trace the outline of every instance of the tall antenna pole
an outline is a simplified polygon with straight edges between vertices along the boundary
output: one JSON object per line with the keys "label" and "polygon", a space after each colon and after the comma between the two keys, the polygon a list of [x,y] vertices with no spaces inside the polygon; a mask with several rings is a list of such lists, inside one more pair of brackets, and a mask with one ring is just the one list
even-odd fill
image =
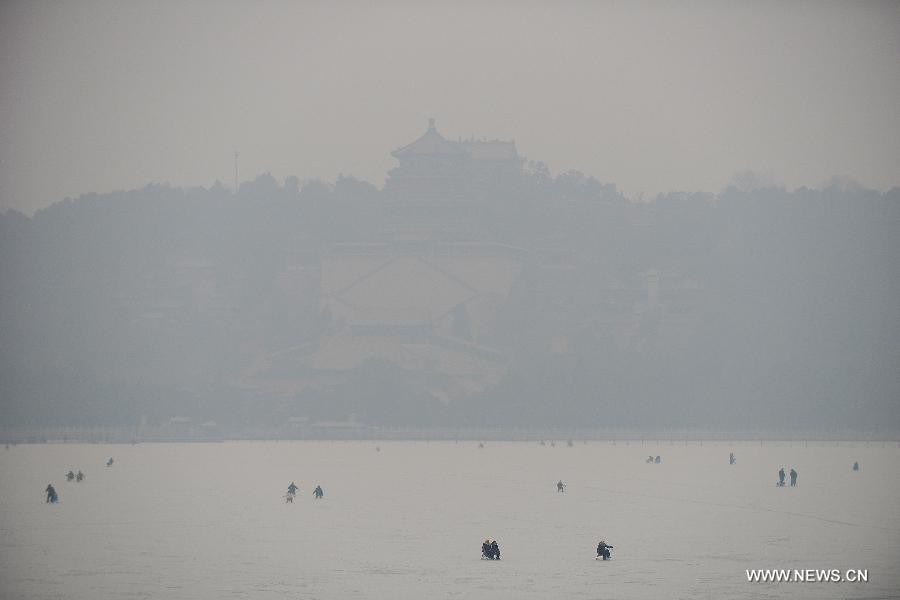
{"label": "tall antenna pole", "polygon": [[234,193],[237,194],[238,190],[238,160],[239,152],[235,150],[234,153]]}

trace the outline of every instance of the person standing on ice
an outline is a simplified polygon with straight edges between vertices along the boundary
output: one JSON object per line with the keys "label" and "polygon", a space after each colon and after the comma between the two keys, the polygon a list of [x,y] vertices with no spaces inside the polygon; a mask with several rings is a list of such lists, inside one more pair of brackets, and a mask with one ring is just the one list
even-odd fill
{"label": "person standing on ice", "polygon": [[316,499],[321,499],[324,495],[324,493],[320,485],[317,485],[313,493]]}
{"label": "person standing on ice", "polygon": [[798,474],[796,470],[792,467],[791,471],[790,472],[790,485],[791,487],[795,487],[797,483],[797,478]]}
{"label": "person standing on ice", "polygon": [[613,546],[606,544],[605,540],[601,540],[598,544],[597,549],[597,556],[600,557],[604,560],[609,560],[611,555],[610,550]]}
{"label": "person standing on ice", "polygon": [[286,503],[292,503],[298,488],[292,480],[290,485],[288,486],[287,491],[285,498]]}
{"label": "person standing on ice", "polygon": [[560,493],[565,491],[565,484],[560,480],[557,484],[557,492]]}
{"label": "person standing on ice", "polygon": [[779,487],[783,487],[785,484],[785,472],[783,467],[782,466],[778,472],[779,481],[778,484]]}

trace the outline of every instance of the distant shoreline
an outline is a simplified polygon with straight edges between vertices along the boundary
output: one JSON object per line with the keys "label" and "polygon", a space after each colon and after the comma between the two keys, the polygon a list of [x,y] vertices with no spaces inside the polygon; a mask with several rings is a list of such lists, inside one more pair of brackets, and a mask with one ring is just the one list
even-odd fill
{"label": "distant shoreline", "polygon": [[713,442],[853,442],[900,443],[900,432],[868,432],[864,431],[824,432],[802,431],[790,432],[683,430],[585,429],[563,428],[549,429],[501,428],[404,428],[356,425],[339,427],[310,427],[299,430],[287,428],[224,428],[217,430],[207,427],[174,429],[165,427],[0,427],[0,444],[110,443],[115,444],[152,443],[211,443],[237,441],[393,441],[542,442],[563,447],[591,442],[661,445]]}

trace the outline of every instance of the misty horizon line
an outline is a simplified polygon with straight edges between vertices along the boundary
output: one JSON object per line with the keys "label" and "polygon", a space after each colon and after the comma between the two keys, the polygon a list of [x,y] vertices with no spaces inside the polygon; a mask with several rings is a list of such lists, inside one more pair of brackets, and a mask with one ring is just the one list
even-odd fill
{"label": "misty horizon line", "polygon": [[258,441],[293,442],[342,441],[347,442],[473,442],[532,443],[563,448],[580,446],[590,442],[654,447],[730,443],[752,444],[837,443],[900,443],[900,432],[893,430],[810,428],[665,427],[484,426],[473,425],[460,427],[433,425],[412,426],[357,423],[355,428],[348,427],[349,423],[324,421],[302,431],[290,428],[220,424],[214,421],[195,423],[183,417],[173,417],[170,421],[156,424],[90,424],[70,425],[48,424],[13,425],[0,427],[0,444],[89,444],[194,443]]}
{"label": "misty horizon line", "polygon": [[[695,196],[711,200],[734,189],[746,193],[755,191],[772,190],[793,193],[805,190],[820,191],[831,189],[860,191],[888,195],[898,190],[900,186],[885,188],[867,185],[851,176],[835,175],[817,184],[807,184],[791,187],[768,176],[752,170],[746,170],[735,173],[726,185],[717,191],[702,190],[673,189],[652,194],[637,193],[629,194],[619,188],[615,181],[606,181],[575,169],[561,170],[553,173],[543,161],[531,161],[526,158],[525,164],[547,167],[547,177],[552,180],[564,175],[577,175],[605,185],[612,185],[621,198],[633,204],[648,204],[668,196]],[[263,171],[253,177],[238,181],[238,189],[218,178],[209,185],[150,180],[141,186],[87,191],[74,195],[69,195],[29,211],[8,205],[0,214],[21,214],[30,218],[43,211],[61,203],[74,202],[95,196],[129,194],[155,188],[188,191],[196,190],[209,191],[224,191],[239,197],[241,186],[259,181],[261,178],[270,177],[275,180],[279,187],[285,188],[292,179],[297,181],[299,191],[309,185],[319,185],[332,186],[340,180],[351,180],[371,185],[379,192],[384,192],[386,181],[378,183],[351,173],[340,172],[331,179],[323,176],[301,178],[294,174],[277,177],[270,171]]]}

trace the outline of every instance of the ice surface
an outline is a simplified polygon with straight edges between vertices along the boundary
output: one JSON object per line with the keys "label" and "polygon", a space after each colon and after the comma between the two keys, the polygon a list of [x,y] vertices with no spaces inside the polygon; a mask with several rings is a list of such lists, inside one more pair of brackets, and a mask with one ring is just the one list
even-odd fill
{"label": "ice surface", "polygon": [[[0,598],[156,598],[782,598],[880,597],[900,593],[900,450],[896,443],[710,442],[575,442],[575,446],[488,442],[482,450],[475,442],[232,442],[217,444],[21,445],[0,451]],[[868,583],[747,583],[746,568],[868,568]],[[503,561],[480,561],[480,545],[486,537],[499,540]],[[799,470],[798,488],[775,487],[778,467]],[[612,562],[593,560],[600,537],[615,546]],[[59,505],[45,504],[43,491],[49,481],[60,491]],[[284,502],[284,492],[291,480],[301,486],[293,505]],[[68,469],[85,471],[84,482],[64,482]],[[320,502],[311,497],[317,483],[327,494]],[[644,464],[650,454],[662,456],[661,464]],[[560,478],[567,484],[565,493],[555,492]],[[727,464],[733,450],[739,463]]]}

